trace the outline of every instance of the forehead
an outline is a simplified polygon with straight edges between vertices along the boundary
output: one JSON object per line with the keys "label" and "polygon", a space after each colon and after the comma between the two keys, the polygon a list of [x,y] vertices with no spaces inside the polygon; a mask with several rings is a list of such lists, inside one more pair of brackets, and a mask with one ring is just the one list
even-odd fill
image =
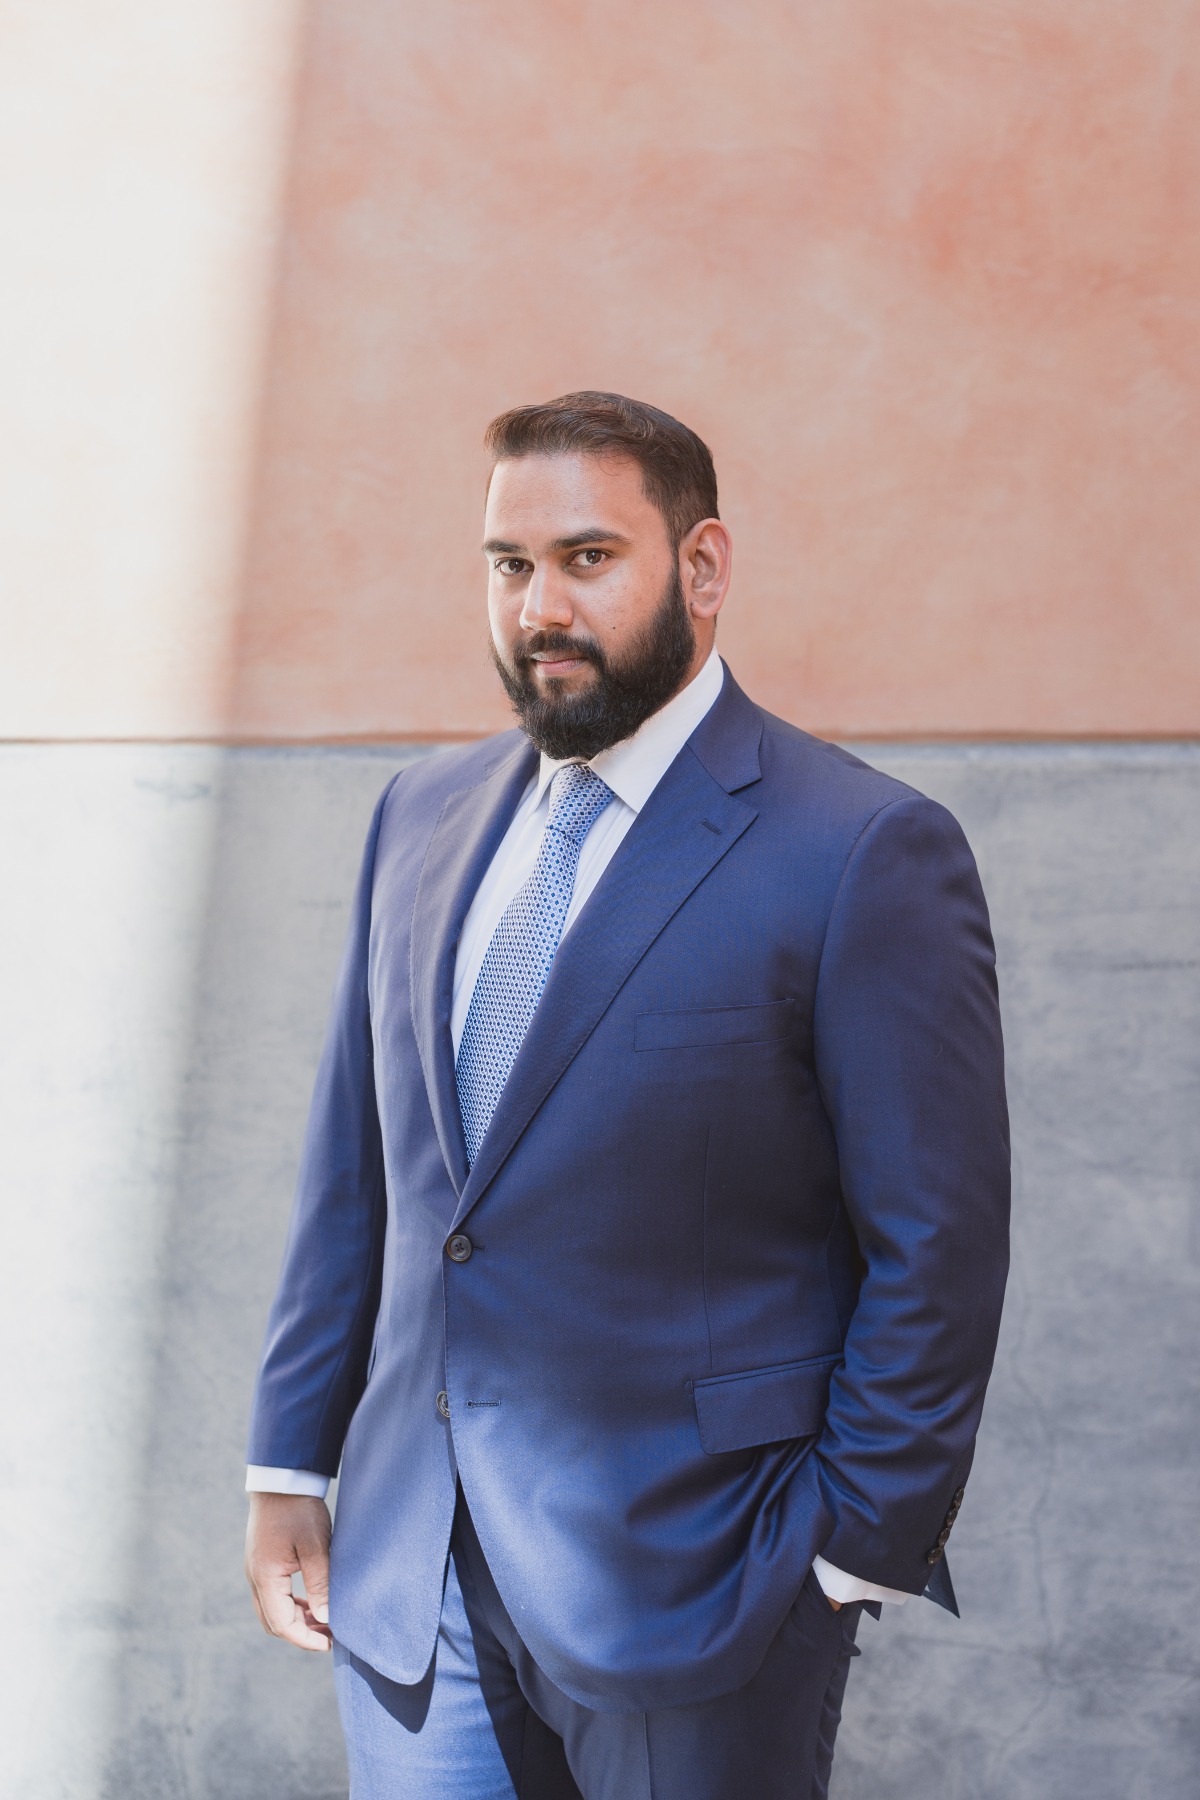
{"label": "forehead", "polygon": [[501,460],[492,471],[485,512],[485,536],[529,546],[604,527],[631,540],[665,532],[662,516],[643,492],[641,466],[625,455],[566,454],[528,456]]}

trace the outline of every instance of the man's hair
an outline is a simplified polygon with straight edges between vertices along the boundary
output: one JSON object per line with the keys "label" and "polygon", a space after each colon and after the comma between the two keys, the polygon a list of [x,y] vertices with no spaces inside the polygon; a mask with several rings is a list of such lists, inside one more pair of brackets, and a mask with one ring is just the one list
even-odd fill
{"label": "man's hair", "polygon": [[640,465],[644,495],[660,510],[674,545],[700,520],[719,517],[716,475],[710,450],[695,432],[661,410],[618,394],[583,390],[544,403],[513,408],[492,419],[485,434],[484,444],[496,462],[538,454],[625,455]]}

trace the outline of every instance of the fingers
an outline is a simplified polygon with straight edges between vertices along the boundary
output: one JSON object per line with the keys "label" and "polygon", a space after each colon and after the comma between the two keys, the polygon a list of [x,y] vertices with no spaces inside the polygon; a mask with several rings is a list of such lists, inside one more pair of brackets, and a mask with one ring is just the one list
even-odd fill
{"label": "fingers", "polygon": [[264,1577],[260,1574],[252,1584],[256,1605],[261,1622],[269,1633],[301,1649],[318,1652],[327,1651],[331,1648],[331,1635],[327,1625],[315,1618],[306,1602],[295,1597],[292,1592],[290,1575],[281,1572]]}
{"label": "fingers", "polygon": [[[259,1620],[267,1632],[303,1650],[322,1652],[332,1647],[328,1620],[328,1550],[331,1523],[324,1503],[307,1496],[256,1494],[252,1497],[247,1532],[245,1567]],[[297,1572],[303,1575],[307,1594],[301,1599],[292,1594],[292,1581]]]}
{"label": "fingers", "polygon": [[307,1603],[306,1613],[322,1627],[328,1627],[329,1613],[329,1556],[327,1544],[319,1543],[315,1545],[303,1545],[298,1547],[301,1571],[304,1583]]}

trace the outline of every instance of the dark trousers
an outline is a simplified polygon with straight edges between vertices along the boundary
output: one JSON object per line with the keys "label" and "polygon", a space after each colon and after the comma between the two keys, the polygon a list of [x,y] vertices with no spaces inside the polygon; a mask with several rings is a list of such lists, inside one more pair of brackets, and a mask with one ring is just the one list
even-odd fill
{"label": "dark trousers", "polygon": [[569,1698],[550,1682],[524,1646],[495,1587],[466,1510],[460,1499],[447,1588],[446,1618],[433,1665],[423,1682],[408,1688],[389,1682],[339,1647],[334,1658],[352,1776],[352,1800],[601,1800],[825,1800],[843,1697],[862,1605],[833,1610],[811,1572],[752,1682],[733,1693],[694,1705],[642,1713],[600,1714]]}

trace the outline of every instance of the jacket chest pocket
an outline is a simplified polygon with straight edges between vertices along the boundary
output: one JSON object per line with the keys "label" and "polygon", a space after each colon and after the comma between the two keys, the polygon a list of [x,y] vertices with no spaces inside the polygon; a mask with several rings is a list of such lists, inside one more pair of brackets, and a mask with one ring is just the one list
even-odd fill
{"label": "jacket chest pocket", "polygon": [[795,1004],[789,997],[775,1001],[750,1005],[643,1013],[636,1018],[634,1030],[635,1051],[679,1050],[728,1045],[770,1043],[786,1039],[792,1031]]}

